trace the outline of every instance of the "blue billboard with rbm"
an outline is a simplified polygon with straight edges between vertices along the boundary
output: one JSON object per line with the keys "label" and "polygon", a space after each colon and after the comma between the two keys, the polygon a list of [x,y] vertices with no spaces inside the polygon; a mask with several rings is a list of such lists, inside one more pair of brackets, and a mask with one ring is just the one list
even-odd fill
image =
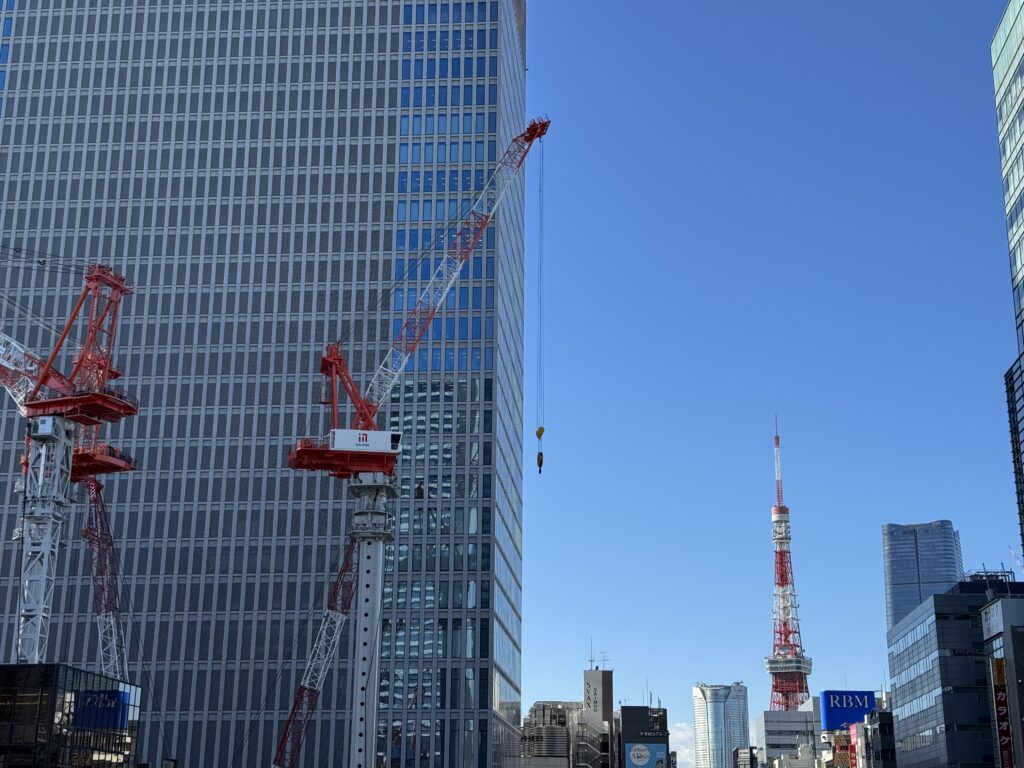
{"label": "blue billboard with rbm", "polygon": [[876,707],[875,694],[871,691],[848,691],[834,690],[820,692],[821,728],[829,731],[845,729],[850,725],[859,722]]}

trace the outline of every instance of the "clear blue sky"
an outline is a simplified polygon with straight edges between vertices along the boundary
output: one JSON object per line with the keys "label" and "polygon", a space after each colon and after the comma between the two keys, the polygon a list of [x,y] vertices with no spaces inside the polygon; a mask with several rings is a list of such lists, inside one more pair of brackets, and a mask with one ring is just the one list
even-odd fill
{"label": "clear blue sky", "polygon": [[[529,110],[554,120],[546,145],[546,469],[539,479],[532,467],[533,440],[526,442],[524,637],[524,708],[537,699],[578,698],[591,639],[616,670],[617,696],[639,704],[646,680],[675,723],[692,721],[691,685],[746,681],[753,717],[769,703],[763,657],[771,652],[772,561],[770,535],[773,416],[780,415],[787,501],[793,512],[794,563],[805,646],[815,665],[811,688],[876,688],[886,676],[880,530],[883,523],[951,518],[961,531],[967,568],[1011,562],[1007,545],[1019,545],[1002,376],[1016,356],[988,44],[1004,5],[1003,0],[923,0],[867,3],[560,0],[529,5]],[[537,157],[530,165],[530,273],[536,270]],[[528,322],[527,427],[533,430],[533,297]]]}

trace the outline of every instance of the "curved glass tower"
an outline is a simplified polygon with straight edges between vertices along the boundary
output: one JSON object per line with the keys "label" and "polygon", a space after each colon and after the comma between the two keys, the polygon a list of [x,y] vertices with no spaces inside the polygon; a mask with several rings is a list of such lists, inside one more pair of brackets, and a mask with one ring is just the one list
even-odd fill
{"label": "curved glass tower", "polygon": [[750,749],[747,688],[740,682],[729,685],[712,685],[700,683],[693,688],[695,768],[732,768],[734,749]]}
{"label": "curved glass tower", "polygon": [[930,523],[905,525],[889,524],[883,525],[883,562],[887,624],[889,630],[931,595],[945,593],[964,578],[959,534],[948,519]]}

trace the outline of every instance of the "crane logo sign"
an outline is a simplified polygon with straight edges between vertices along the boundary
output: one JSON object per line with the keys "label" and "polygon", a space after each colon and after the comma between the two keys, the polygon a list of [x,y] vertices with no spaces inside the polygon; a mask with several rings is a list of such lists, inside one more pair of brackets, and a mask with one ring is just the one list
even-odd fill
{"label": "crane logo sign", "polygon": [[397,453],[397,447],[393,445],[394,441],[391,432],[369,430],[345,429],[331,430],[331,446],[333,450],[342,451],[356,451],[374,453]]}

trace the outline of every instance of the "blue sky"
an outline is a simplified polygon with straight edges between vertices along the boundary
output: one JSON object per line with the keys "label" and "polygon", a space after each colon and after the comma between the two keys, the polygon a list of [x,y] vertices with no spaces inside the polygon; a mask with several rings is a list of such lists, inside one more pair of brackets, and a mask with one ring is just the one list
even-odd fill
{"label": "blue sky", "polygon": [[[616,671],[616,698],[640,704],[646,680],[675,723],[692,721],[690,689],[695,682],[747,682],[753,717],[768,704],[769,682],[762,660],[771,650],[772,428],[779,414],[787,501],[793,512],[794,562],[805,646],[815,665],[811,688],[876,688],[886,676],[880,540],[882,523],[951,518],[961,531],[967,568],[1011,562],[1008,545],[1019,545],[1002,376],[1016,356],[988,44],[1002,10],[1002,0],[855,3],[562,0],[529,4],[529,112],[553,118],[545,149],[546,465],[542,477],[532,470],[533,440],[526,442],[524,602],[524,708],[537,699],[578,698],[591,640]],[[534,429],[535,288],[531,282],[528,311],[527,428]],[[536,274],[538,162],[530,164],[529,272]]]}

